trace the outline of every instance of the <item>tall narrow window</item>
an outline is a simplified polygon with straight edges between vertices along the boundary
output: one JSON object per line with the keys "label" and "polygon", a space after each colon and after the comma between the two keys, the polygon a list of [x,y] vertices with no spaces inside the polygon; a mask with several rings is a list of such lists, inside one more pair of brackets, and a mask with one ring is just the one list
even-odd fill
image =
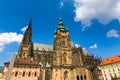
{"label": "tall narrow window", "polygon": [[79,80],[79,76],[77,75],[76,79],[77,77],[77,80]]}
{"label": "tall narrow window", "polygon": [[45,80],[50,80],[50,71],[48,69],[45,73]]}
{"label": "tall narrow window", "polygon": [[31,72],[29,72],[28,75],[29,78],[31,76]]}
{"label": "tall narrow window", "polygon": [[63,55],[63,60],[65,64],[67,61],[67,57],[65,52]]}
{"label": "tall narrow window", "polygon": [[111,73],[110,74],[111,79],[113,77]]}
{"label": "tall narrow window", "polygon": [[18,71],[15,72],[15,77],[19,76],[18,75]]}
{"label": "tall narrow window", "polygon": [[25,70],[22,75],[24,78],[25,76]]}
{"label": "tall narrow window", "polygon": [[86,80],[87,79],[85,74],[84,76],[84,80]]}
{"label": "tall narrow window", "polygon": [[35,78],[37,76],[37,72],[35,72],[34,75]]}
{"label": "tall narrow window", "polygon": [[83,80],[83,76],[81,75],[80,79],[81,77],[81,80]]}

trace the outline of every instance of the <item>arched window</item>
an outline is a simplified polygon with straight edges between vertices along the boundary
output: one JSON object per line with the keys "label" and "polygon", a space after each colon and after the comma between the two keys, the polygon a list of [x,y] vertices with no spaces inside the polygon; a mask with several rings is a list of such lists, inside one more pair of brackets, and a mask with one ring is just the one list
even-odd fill
{"label": "arched window", "polygon": [[77,53],[73,53],[73,58],[72,62],[73,60],[73,65],[79,65],[80,63],[79,55]]}
{"label": "arched window", "polygon": [[67,54],[65,52],[63,55],[63,62],[66,63],[67,61]]}
{"label": "arched window", "polygon": [[25,77],[25,70],[22,75],[22,77]]}
{"label": "arched window", "polygon": [[87,79],[85,74],[84,76],[84,80],[86,80]]}
{"label": "arched window", "polygon": [[29,78],[31,76],[31,72],[29,72],[28,75]]}
{"label": "arched window", "polygon": [[81,75],[80,79],[83,80],[83,76]]}
{"label": "arched window", "polygon": [[68,80],[68,71],[65,71],[64,74],[64,80]]}
{"label": "arched window", "polygon": [[79,76],[77,75],[76,79],[77,77],[77,80],[79,80]]}
{"label": "arched window", "polygon": [[45,80],[50,80],[50,71],[48,69],[45,73]]}
{"label": "arched window", "polygon": [[37,72],[35,72],[34,75],[35,78],[37,76]]}
{"label": "arched window", "polygon": [[15,72],[15,77],[19,76],[18,75],[18,71]]}

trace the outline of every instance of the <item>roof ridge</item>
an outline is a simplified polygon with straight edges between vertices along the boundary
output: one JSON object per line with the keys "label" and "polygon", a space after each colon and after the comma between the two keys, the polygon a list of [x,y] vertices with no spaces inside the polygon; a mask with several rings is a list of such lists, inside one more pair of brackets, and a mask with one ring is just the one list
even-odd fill
{"label": "roof ridge", "polygon": [[100,65],[102,66],[105,65],[114,63],[119,62],[120,62],[120,55],[115,55],[117,56],[113,56],[105,59],[101,61]]}
{"label": "roof ridge", "polygon": [[33,44],[38,44],[45,45],[49,45],[54,46],[51,44],[46,44],[37,42],[33,42]]}

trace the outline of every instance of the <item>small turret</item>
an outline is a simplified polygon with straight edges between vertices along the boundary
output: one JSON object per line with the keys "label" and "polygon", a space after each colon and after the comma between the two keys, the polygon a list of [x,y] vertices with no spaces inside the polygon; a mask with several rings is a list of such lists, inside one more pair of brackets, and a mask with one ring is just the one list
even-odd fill
{"label": "small turret", "polygon": [[67,32],[69,32],[69,29],[67,28],[64,30]]}

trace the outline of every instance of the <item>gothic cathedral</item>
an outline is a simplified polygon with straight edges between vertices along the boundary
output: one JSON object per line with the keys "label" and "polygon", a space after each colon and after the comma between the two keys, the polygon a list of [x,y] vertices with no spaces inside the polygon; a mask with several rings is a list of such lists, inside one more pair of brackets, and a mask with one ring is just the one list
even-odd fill
{"label": "gothic cathedral", "polygon": [[[37,43],[32,42],[32,23],[31,19],[30,22],[24,34],[18,53],[14,62],[14,65],[11,74],[11,80],[50,80],[98,80],[96,79],[95,78],[96,75],[95,70],[98,63],[99,65],[99,60],[97,59],[92,55],[86,50],[81,47],[75,45],[70,38],[70,34],[68,28],[65,28],[62,21],[62,18],[60,18],[59,21],[58,26],[54,34],[54,43],[53,45],[49,45],[45,44]],[[9,65],[9,62],[6,62],[5,65],[4,73],[4,77],[6,77]]]}

